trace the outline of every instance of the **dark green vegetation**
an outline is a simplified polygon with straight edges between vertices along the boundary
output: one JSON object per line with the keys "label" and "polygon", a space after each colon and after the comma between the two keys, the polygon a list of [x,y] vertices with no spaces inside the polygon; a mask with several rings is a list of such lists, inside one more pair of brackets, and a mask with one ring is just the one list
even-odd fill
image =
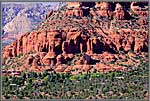
{"label": "dark green vegetation", "polygon": [[[96,99],[94,98],[120,99],[144,99],[145,95],[148,91],[148,63],[146,62],[147,63],[143,63],[138,67],[134,70],[129,72],[118,72],[100,73],[94,72],[96,73],[90,73],[75,75],[68,74],[48,73],[49,72],[38,73],[30,72],[26,74],[24,73],[19,77],[13,77],[3,76],[2,79],[3,83],[2,84],[2,94],[5,98],[9,99],[14,97],[17,98],[22,99],[25,97],[32,99],[36,99],[61,98],[68,98],[66,99],[75,98],[89,98]],[[11,84],[17,84],[15,85],[9,85]]]}

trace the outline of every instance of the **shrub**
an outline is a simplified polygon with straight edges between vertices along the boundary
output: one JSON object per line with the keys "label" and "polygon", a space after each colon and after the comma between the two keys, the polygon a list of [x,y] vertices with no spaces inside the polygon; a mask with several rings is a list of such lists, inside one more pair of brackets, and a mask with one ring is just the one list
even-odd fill
{"label": "shrub", "polygon": [[32,84],[33,79],[32,78],[28,78],[27,81],[27,83]]}
{"label": "shrub", "polygon": [[19,58],[24,55],[22,53],[17,56]]}
{"label": "shrub", "polygon": [[76,75],[71,76],[69,79],[72,80],[77,80],[78,78],[78,76]]}

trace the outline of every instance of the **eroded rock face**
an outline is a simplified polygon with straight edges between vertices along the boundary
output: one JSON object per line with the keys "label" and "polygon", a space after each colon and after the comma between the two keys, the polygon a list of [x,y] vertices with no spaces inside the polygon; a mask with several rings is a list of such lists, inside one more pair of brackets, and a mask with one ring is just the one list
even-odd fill
{"label": "eroded rock face", "polygon": [[103,72],[101,71],[106,72],[113,70],[111,71],[122,71],[128,68],[125,68],[127,67],[113,65],[100,64],[96,64],[96,67],[97,71]]}
{"label": "eroded rock face", "polygon": [[66,5],[66,9],[67,9],[65,13],[65,16],[71,16],[82,17],[83,15],[83,11],[81,7],[81,2],[67,2]]}
{"label": "eroded rock face", "polygon": [[64,72],[65,68],[66,70],[66,65],[60,65],[62,64],[58,65],[56,69],[54,70],[57,72]]}
{"label": "eroded rock face", "polygon": [[78,18],[78,16],[82,17],[83,16],[83,12],[81,8],[75,8],[77,9],[73,8],[75,9],[70,9],[66,10],[66,11],[65,15],[68,16],[77,16]]}
{"label": "eroded rock face", "polygon": [[145,38],[141,36],[142,37],[136,37],[135,39],[135,43],[134,52],[137,53],[143,51],[147,51],[148,47],[147,48],[147,43]]}
{"label": "eroded rock face", "polygon": [[[124,70],[124,67],[120,67],[115,65],[107,65],[102,63],[107,63],[107,64],[116,62],[119,59],[127,58],[127,56],[122,55],[121,57],[118,53],[123,52],[126,54],[133,51],[132,56],[138,53],[139,54],[143,52],[148,52],[148,33],[145,29],[149,27],[142,28],[142,26],[147,26],[148,22],[146,18],[139,18],[134,22],[128,19],[128,12],[123,8],[121,4],[117,3],[116,4],[114,11],[111,9],[112,3],[105,2],[101,2],[97,3],[91,7],[87,4],[83,6],[83,4],[78,2],[73,3],[67,3],[67,7],[66,7],[65,11],[59,11],[60,15],[55,11],[50,13],[50,15],[47,15],[47,20],[42,22],[38,30],[29,32],[29,33],[23,35],[11,44],[3,48],[3,58],[12,58],[16,57],[21,54],[24,56],[28,54],[34,54],[28,57],[25,61],[25,66],[29,66],[33,67],[29,69],[33,70],[35,69],[41,71],[49,67],[56,67],[52,69],[58,72],[68,72],[76,73],[81,72],[94,71],[95,68],[98,71],[120,70]],[[137,13],[134,8],[134,4],[131,3],[134,13]],[[72,72],[75,70],[73,69],[79,69],[75,72]],[[110,23],[114,21],[115,25]],[[124,26],[132,26],[128,28]],[[134,26],[135,22],[138,23]],[[60,16],[54,16],[55,14]],[[108,20],[104,20],[105,17]],[[94,65],[93,67],[90,65]]]}
{"label": "eroded rock face", "polygon": [[66,2],[66,7],[69,8],[79,8],[81,6],[81,2]]}
{"label": "eroded rock face", "polygon": [[4,53],[3,54],[3,58],[13,57],[11,47],[10,46],[6,46],[3,51]]}
{"label": "eroded rock face", "polygon": [[49,52],[45,55],[47,56],[44,56],[43,60],[42,58],[42,63],[45,65],[54,65],[55,61],[55,58],[56,56],[54,52]]}
{"label": "eroded rock face", "polygon": [[91,67],[90,65],[86,64],[84,64],[82,70],[83,72],[87,72],[90,71]]}
{"label": "eroded rock face", "polygon": [[36,57],[33,61],[32,66],[34,67],[38,67],[40,64],[41,66],[40,59],[41,58]]}
{"label": "eroded rock face", "polygon": [[129,13],[123,9],[122,5],[118,3],[117,2],[115,9],[115,11],[113,13],[113,18],[116,19],[122,20],[127,19],[131,18],[130,17]]}
{"label": "eroded rock face", "polygon": [[106,2],[102,2],[100,3],[96,3],[95,8],[96,8],[100,9],[96,11],[97,15],[104,16],[102,17],[110,18],[112,14],[111,6],[110,3]]}
{"label": "eroded rock face", "polygon": [[138,24],[142,26],[143,25],[147,25],[148,23],[148,22],[147,18],[141,17],[140,17],[137,22]]}
{"label": "eroded rock face", "polygon": [[107,52],[104,52],[102,56],[103,61],[108,63],[110,62],[114,62],[118,59],[115,57],[116,56]]}
{"label": "eroded rock face", "polygon": [[[37,40],[38,39],[36,44],[36,48],[35,48],[38,53],[38,51],[43,52],[44,50],[45,47],[46,48],[47,34],[47,32],[45,31],[40,31],[42,32],[38,32],[37,36]],[[45,50],[46,50],[47,49],[45,49]]]}
{"label": "eroded rock face", "polygon": [[142,16],[147,17],[148,15],[148,2],[132,2],[130,6],[130,7],[134,14],[139,15],[137,16]]}
{"label": "eroded rock face", "polygon": [[[66,62],[63,62],[68,60],[66,59],[73,58],[73,54],[78,53],[82,53],[86,52],[91,54],[96,53],[96,54],[100,54],[106,51],[112,53],[113,53],[116,51],[123,51],[128,52],[132,50],[133,51],[136,53],[139,52],[146,52],[148,48],[148,41],[147,32],[135,32],[138,34],[143,34],[145,35],[134,36],[128,35],[128,36],[124,33],[122,37],[119,35],[123,32],[119,31],[116,33],[115,31],[114,33],[109,35],[112,39],[112,40],[105,38],[101,39],[97,38],[90,38],[83,32],[68,32],[67,35],[68,41],[63,41],[62,43],[62,37],[60,32],[54,31],[53,31],[46,32],[42,32],[38,34],[36,33],[29,34],[28,37],[26,36],[24,36],[19,39],[17,40],[19,41],[15,41],[10,45],[4,48],[4,51],[3,58],[10,57],[14,57],[20,54],[24,54],[35,51],[35,52],[39,52],[40,58],[44,64],[45,65],[51,65],[51,61],[53,61],[52,64],[53,65],[57,63],[57,64],[61,64]],[[106,59],[106,55],[104,61],[108,61],[110,62],[115,60],[116,59],[108,55],[109,60]],[[81,57],[77,63],[78,64],[83,64],[84,62],[82,58]],[[56,59],[55,56],[58,54],[63,54],[63,58],[62,60],[60,56],[62,55],[58,55]],[[38,36],[45,36],[43,39],[43,41],[41,37]],[[67,54],[72,54],[69,58]],[[89,63],[90,60],[88,58],[87,62]],[[26,41],[24,37],[27,37],[27,40],[26,38]]]}

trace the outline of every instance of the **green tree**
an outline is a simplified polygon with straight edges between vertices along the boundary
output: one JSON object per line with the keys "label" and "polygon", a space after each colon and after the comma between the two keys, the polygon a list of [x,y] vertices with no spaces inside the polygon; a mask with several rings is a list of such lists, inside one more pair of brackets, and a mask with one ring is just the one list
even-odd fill
{"label": "green tree", "polygon": [[33,79],[32,78],[28,78],[27,81],[27,83],[32,84]]}
{"label": "green tree", "polygon": [[46,75],[48,76],[44,77],[44,81],[49,81],[50,79],[50,75]]}

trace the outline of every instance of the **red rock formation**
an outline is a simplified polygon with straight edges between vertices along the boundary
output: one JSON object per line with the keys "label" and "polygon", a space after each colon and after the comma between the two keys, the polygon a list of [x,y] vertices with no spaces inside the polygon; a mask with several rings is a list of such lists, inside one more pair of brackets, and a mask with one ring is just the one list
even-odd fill
{"label": "red rock formation", "polygon": [[12,48],[10,46],[6,46],[3,50],[3,58],[6,58],[13,57],[12,52]]}
{"label": "red rock formation", "polygon": [[83,72],[87,72],[90,71],[91,67],[90,65],[86,64],[84,64],[82,70]]}
{"label": "red rock formation", "polygon": [[81,8],[77,8],[79,9],[75,9],[74,8],[73,13],[74,16],[78,16],[82,17],[83,16],[83,12]]}
{"label": "red rock formation", "polygon": [[118,3],[117,2],[115,9],[113,18],[121,20],[125,19],[125,11],[123,9],[122,5],[121,5]]}
{"label": "red rock formation", "polygon": [[81,3],[79,2],[67,2],[66,7],[67,9],[65,13],[65,16],[78,16],[82,17],[83,15],[83,10],[81,8]]}
{"label": "red rock formation", "polygon": [[91,54],[93,53],[92,42],[93,41],[89,38],[87,42],[87,52]]}
{"label": "red rock formation", "polygon": [[66,6],[68,9],[71,8],[79,8],[81,4],[81,2],[66,2]]}
{"label": "red rock formation", "polygon": [[73,16],[73,14],[72,9],[67,9],[65,13],[65,16]]}
{"label": "red rock formation", "polygon": [[47,53],[45,52],[39,52],[40,59],[43,59]]}
{"label": "red rock formation", "polygon": [[[147,2],[133,2],[131,3],[130,8],[131,8],[131,10],[132,10],[133,14],[139,15],[138,16],[144,16],[144,17],[147,17],[148,16],[148,3]],[[140,6],[140,5],[143,5],[143,6]],[[143,7],[144,6],[144,7]]]}
{"label": "red rock formation", "polygon": [[68,66],[64,71],[64,72],[69,73],[70,73],[73,67],[72,66]]}
{"label": "red rock formation", "polygon": [[102,2],[96,2],[95,8],[100,8],[102,6]]}
{"label": "red rock formation", "polygon": [[[81,4],[76,2],[75,5],[72,3],[67,3],[66,13],[60,17],[58,16],[54,16],[57,12],[55,11],[47,20],[42,22],[40,26],[36,31],[32,31],[28,33],[23,35],[11,44],[3,48],[3,58],[13,58],[19,55],[19,54],[23,54],[23,57],[19,58],[19,61],[23,61],[22,58],[29,54],[33,54],[33,56],[29,56],[25,61],[25,66],[31,66],[30,70],[41,71],[51,67],[56,66],[55,71],[60,72],[67,72],[76,73],[86,71],[84,72],[90,71],[94,71],[91,65],[98,71],[121,70],[125,67],[121,67],[114,65],[109,65],[111,63],[118,61],[120,61],[116,59],[124,59],[128,57],[124,55],[118,53],[124,52],[131,57],[135,57],[133,54],[141,54],[141,52],[148,52],[148,32],[141,26],[147,26],[147,22],[148,22],[146,18],[139,18],[136,22],[128,21],[125,9],[121,5],[117,3],[116,6],[113,17],[120,20],[107,21],[98,16],[102,16],[107,19],[112,16],[111,13],[111,3],[104,2],[96,3],[95,9],[89,7],[92,17],[90,18],[83,14],[85,9]],[[132,26],[134,28],[125,28],[125,26],[131,24],[137,24]],[[115,24],[111,24],[109,29],[109,23],[114,21]],[[23,67],[20,66],[19,70],[24,70]],[[73,17],[72,18],[73,14],[75,16],[79,16],[79,18]],[[73,63],[73,66],[70,66],[70,63]],[[134,52],[132,55],[128,53]],[[61,65],[65,63],[67,65]],[[77,68],[78,70],[73,71]],[[98,63],[102,61],[103,63]],[[108,65],[104,64],[105,63],[109,64]],[[107,26],[108,28],[104,28]],[[88,16],[88,9],[87,14]]]}
{"label": "red rock formation", "polygon": [[56,57],[57,63],[56,65],[59,65],[63,63],[63,56],[61,55],[59,55]]}
{"label": "red rock formation", "polygon": [[54,65],[55,61],[55,56],[56,56],[54,52],[48,52],[44,58],[42,60],[43,64],[46,65]]}
{"label": "red rock formation", "polygon": [[110,3],[106,2],[102,2],[100,3],[96,3],[95,8],[96,8],[100,9],[96,11],[97,14],[104,17],[108,18],[111,17],[112,14],[111,7]]}
{"label": "red rock formation", "polygon": [[56,69],[54,70],[57,72],[64,72],[64,71],[66,68],[66,66],[64,65],[58,65]]}
{"label": "red rock formation", "polygon": [[84,58],[83,57],[79,57],[81,58],[75,63],[78,65],[84,64]]}
{"label": "red rock formation", "polygon": [[111,69],[111,67],[104,64],[96,64],[96,70],[102,72],[106,71]]}
{"label": "red rock formation", "polygon": [[[38,40],[41,46],[39,46],[39,51],[42,52],[43,50],[46,46],[45,46],[47,41],[48,35],[46,34],[49,34],[45,31],[43,31],[39,34],[41,34],[41,37],[38,33],[39,37],[38,35]],[[40,40],[39,41],[39,39],[40,39]]]}
{"label": "red rock formation", "polygon": [[96,15],[96,11],[93,10],[93,8],[90,8],[90,13],[94,18]]}

